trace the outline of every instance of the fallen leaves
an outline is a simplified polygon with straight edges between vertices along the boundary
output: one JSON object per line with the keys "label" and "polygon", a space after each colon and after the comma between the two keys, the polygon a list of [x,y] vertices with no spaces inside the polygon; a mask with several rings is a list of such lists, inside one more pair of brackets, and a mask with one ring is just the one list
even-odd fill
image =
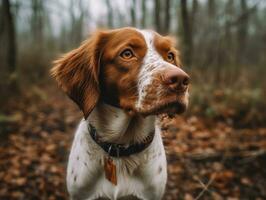
{"label": "fallen leaves", "polygon": [[[8,130],[13,130],[6,133],[8,135],[7,139],[3,140],[0,145],[0,194],[0,199],[67,199],[65,183],[65,173],[67,157],[70,147],[73,129],[80,117],[75,107],[70,104],[67,100],[61,101],[65,97],[61,95],[53,96],[49,99],[33,98],[27,95],[19,102],[10,103],[13,111],[23,116],[12,122]],[[71,111],[71,117],[66,125],[64,121],[65,115]],[[70,108],[66,113],[64,111],[69,104]],[[74,121],[74,116],[77,120]]]}
{"label": "fallen leaves", "polygon": [[[165,118],[162,123],[164,131],[164,140],[167,147],[169,180],[165,199],[255,199],[258,197],[266,198],[262,183],[266,185],[266,169],[262,170],[260,166],[265,165],[266,150],[265,146],[266,136],[266,128],[248,129],[234,129],[231,125],[224,122],[218,122],[213,125],[209,125],[209,121],[193,116],[187,118],[181,117],[177,117],[170,119]],[[259,177],[260,183],[256,182],[254,174]],[[178,131],[170,131],[175,130],[174,126],[178,126]],[[178,195],[176,195],[175,188],[178,188]]]}
{"label": "fallen leaves", "polygon": [[[168,181],[164,200],[171,200],[182,199],[189,200],[194,199],[219,200],[224,199],[228,200],[249,199],[266,199],[266,171],[265,167],[266,163],[266,127],[251,129],[247,128],[239,129],[234,128],[231,121],[218,121],[214,122],[205,118],[194,116],[168,118],[163,116],[163,137],[166,148],[168,164]],[[9,106],[9,113],[14,120],[5,121],[5,133],[1,135],[0,152],[0,199],[23,199],[27,200],[40,199],[51,200],[56,199],[68,199],[65,182],[66,165],[75,127],[82,116],[72,102],[52,88],[45,90],[45,96],[40,89],[32,95],[28,92],[18,103],[15,99]],[[214,96],[220,101],[223,94],[219,90]],[[233,115],[233,111],[228,110],[226,115]]]}

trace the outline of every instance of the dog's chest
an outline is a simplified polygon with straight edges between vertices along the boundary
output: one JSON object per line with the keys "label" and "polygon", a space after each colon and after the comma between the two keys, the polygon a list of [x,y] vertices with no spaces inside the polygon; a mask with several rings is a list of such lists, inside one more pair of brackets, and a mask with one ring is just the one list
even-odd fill
{"label": "dog's chest", "polygon": [[125,196],[132,195],[143,199],[147,199],[147,195],[150,196],[149,192],[146,194],[144,193],[150,190],[155,191],[160,189],[166,180],[166,160],[164,151],[160,137],[156,136],[155,137],[153,142],[149,148],[135,156],[135,155],[125,159],[113,159],[113,162],[116,168],[117,185],[115,185],[105,178],[104,161],[106,155],[93,141],[85,140],[87,136],[84,132],[78,130],[74,140],[69,160],[67,176],[67,183],[68,189],[74,200],[75,199],[96,199],[100,197],[106,197],[110,199],[118,199]]}

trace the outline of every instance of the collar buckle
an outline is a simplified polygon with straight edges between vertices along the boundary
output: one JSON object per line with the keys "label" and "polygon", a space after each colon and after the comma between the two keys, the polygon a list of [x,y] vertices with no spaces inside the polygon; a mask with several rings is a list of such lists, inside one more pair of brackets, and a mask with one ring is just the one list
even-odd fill
{"label": "collar buckle", "polygon": [[89,132],[91,137],[95,142],[97,144],[111,157],[116,157],[118,158],[123,157],[127,157],[134,154],[139,153],[145,149],[152,143],[154,136],[154,131],[149,134],[144,140],[142,143],[135,143],[130,145],[126,147],[124,145],[120,144],[106,142],[102,142],[97,134],[97,131],[94,126],[89,123],[88,128],[89,126]]}
{"label": "collar buckle", "polygon": [[115,149],[116,155],[115,157],[119,158],[120,148],[121,148],[119,144],[111,143],[110,143],[107,154],[110,155],[111,155],[112,148],[114,151]]}

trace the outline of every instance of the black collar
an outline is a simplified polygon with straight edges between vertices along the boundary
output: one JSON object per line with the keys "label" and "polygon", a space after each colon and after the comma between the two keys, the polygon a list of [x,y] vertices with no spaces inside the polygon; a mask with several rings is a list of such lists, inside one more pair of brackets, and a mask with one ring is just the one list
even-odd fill
{"label": "black collar", "polygon": [[145,149],[150,145],[153,140],[154,136],[154,131],[146,137],[144,141],[141,143],[137,143],[130,145],[126,147],[124,145],[113,143],[104,142],[100,141],[99,137],[97,134],[95,127],[93,126],[89,123],[89,132],[92,138],[108,155],[112,157],[124,157],[139,153]]}

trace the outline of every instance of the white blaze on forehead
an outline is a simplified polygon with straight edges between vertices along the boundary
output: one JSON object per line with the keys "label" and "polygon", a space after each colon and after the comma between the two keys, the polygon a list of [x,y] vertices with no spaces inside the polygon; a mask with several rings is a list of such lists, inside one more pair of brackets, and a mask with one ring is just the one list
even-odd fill
{"label": "white blaze on forehead", "polygon": [[[136,105],[137,110],[142,108],[142,103],[145,98],[146,94],[146,88],[150,86],[152,83],[154,73],[164,69],[165,67],[165,62],[162,57],[156,50],[154,46],[154,32],[146,30],[138,30],[143,36],[145,40],[147,47],[147,51],[142,64],[139,75],[138,80],[138,92],[139,96]],[[158,95],[160,91],[158,89]]]}

